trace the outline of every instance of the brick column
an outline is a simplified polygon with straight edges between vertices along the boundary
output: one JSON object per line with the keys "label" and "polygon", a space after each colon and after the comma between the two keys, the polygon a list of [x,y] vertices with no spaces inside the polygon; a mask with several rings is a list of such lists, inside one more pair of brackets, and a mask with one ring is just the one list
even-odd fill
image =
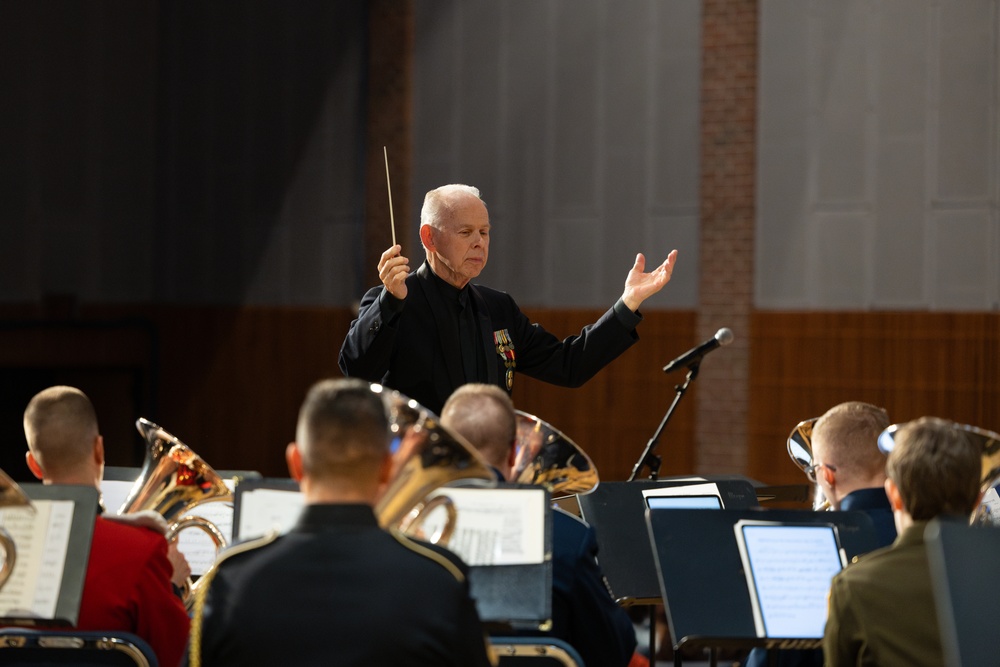
{"label": "brick column", "polygon": [[695,384],[697,472],[741,474],[746,470],[750,317],[753,300],[753,276],[755,205],[755,143],[758,19],[758,0],[704,0],[702,7],[702,66],[701,89],[700,218],[700,304],[697,324],[698,340],[707,340],[721,327],[730,327],[736,336],[732,344],[706,358]]}

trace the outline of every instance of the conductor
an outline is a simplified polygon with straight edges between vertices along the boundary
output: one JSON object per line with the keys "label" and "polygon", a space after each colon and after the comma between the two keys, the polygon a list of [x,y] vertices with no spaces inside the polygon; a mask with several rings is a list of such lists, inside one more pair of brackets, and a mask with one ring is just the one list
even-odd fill
{"label": "conductor", "polygon": [[598,321],[562,341],[526,317],[509,294],[470,282],[487,266],[491,227],[487,209],[477,188],[452,183],[426,193],[421,212],[420,238],[427,258],[413,273],[398,244],[382,253],[378,265],[381,284],[365,293],[340,351],[339,365],[344,374],[393,387],[438,414],[454,389],[471,381],[496,385],[511,393],[516,371],[552,384],[573,387],[582,385],[639,339],[635,330],[642,317],[638,310],[644,300],[661,290],[670,279],[676,259],[676,249],[657,268],[645,273],[645,258],[640,252],[627,276],[622,296]]}

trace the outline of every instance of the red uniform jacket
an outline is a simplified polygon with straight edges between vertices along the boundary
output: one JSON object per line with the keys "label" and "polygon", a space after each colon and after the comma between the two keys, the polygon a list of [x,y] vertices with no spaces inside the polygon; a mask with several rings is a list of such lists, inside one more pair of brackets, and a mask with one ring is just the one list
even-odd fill
{"label": "red uniform jacket", "polygon": [[77,628],[83,630],[119,630],[134,633],[148,642],[155,652],[162,667],[176,667],[185,653],[189,631],[189,618],[183,604],[173,591],[171,582],[172,566],[167,557],[167,543],[163,536],[150,529],[133,526],[97,517],[88,564]]}

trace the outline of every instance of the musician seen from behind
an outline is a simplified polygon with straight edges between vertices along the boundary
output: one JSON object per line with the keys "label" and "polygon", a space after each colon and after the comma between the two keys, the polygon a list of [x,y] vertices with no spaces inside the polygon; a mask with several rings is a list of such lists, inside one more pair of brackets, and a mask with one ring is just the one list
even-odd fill
{"label": "musician seen from behind", "polygon": [[639,253],[626,279],[623,295],[596,323],[561,341],[537,324],[532,324],[508,294],[472,282],[485,267],[489,256],[491,226],[488,212],[477,188],[453,183],[427,192],[421,211],[420,237],[426,260],[413,273],[398,244],[384,251],[377,266],[382,285],[371,289],[362,298],[357,319],[353,321],[340,351],[339,364],[344,374],[382,383],[407,395],[438,415],[452,390],[468,382],[491,383],[511,393],[516,371],[553,384],[574,387],[584,383],[638,340],[635,328],[642,318],[638,310],[643,301],[661,290],[670,279],[676,259],[675,249],[661,265],[646,274],[644,256]]}
{"label": "musician seen from behind", "polygon": [[894,446],[887,459],[886,491],[893,509],[899,536],[891,546],[865,555],[834,578],[830,593],[829,615],[823,641],[825,664],[829,667],[864,665],[897,665],[939,667],[944,661],[923,531],[929,520],[937,517],[951,517],[966,524],[980,500],[981,451],[953,423],[932,417],[925,417],[901,426],[896,432]]}
{"label": "musician seen from behind", "polygon": [[299,414],[295,441],[286,448],[286,459],[291,476],[298,481],[306,504],[296,524],[287,535],[238,544],[223,552],[196,596],[189,664],[216,667],[252,665],[384,665],[474,667],[490,665],[488,643],[470,594],[465,565],[451,552],[379,527],[373,507],[390,471],[390,434],[385,403],[365,381],[338,379],[319,382],[309,390]]}
{"label": "musician seen from behind", "polygon": [[834,510],[849,511],[863,511],[872,518],[879,547],[888,546],[897,536],[892,509],[885,491],[886,471],[886,457],[878,447],[878,435],[891,424],[885,409],[864,402],[852,401],[836,405],[821,416],[814,425],[811,440],[813,459],[808,475],[817,485]]}
{"label": "musician seen from behind", "polygon": [[[151,513],[122,517],[105,513],[99,507],[88,560],[77,629],[85,630],[130,632],[145,640],[155,652],[160,665],[167,667],[180,664],[188,640],[189,620],[185,607],[175,591],[190,575],[190,568],[174,542],[169,544],[163,534],[167,527],[162,517]],[[99,432],[96,413],[90,400],[80,389],[66,386],[54,386],[40,392],[31,399],[24,413],[24,429],[28,446],[27,463],[32,473],[46,484],[85,485],[100,489],[105,462],[103,440]]]}
{"label": "musician seen from behind", "polygon": [[[807,470],[807,475],[828,502],[833,510],[865,512],[871,518],[876,532],[876,548],[887,547],[896,539],[897,534],[892,509],[885,491],[886,471],[886,457],[878,447],[878,437],[890,424],[889,416],[883,408],[862,401],[850,401],[836,405],[825,412],[814,424],[811,436],[812,464]],[[772,649],[754,648],[745,661],[745,667],[810,667],[822,665],[824,659],[821,649]]]}
{"label": "musician seen from behind", "polygon": [[[581,519],[558,508],[552,507],[552,559],[553,563],[552,608],[552,627],[549,633],[521,633],[542,635],[548,634],[566,641],[578,651],[586,666],[623,667],[629,664],[637,644],[634,628],[628,615],[613,599],[605,578],[597,562],[597,544],[594,529]],[[509,479],[514,465],[516,430],[516,418],[513,404],[507,393],[495,385],[468,384],[458,388],[446,402],[441,417],[441,424],[472,443],[503,480]]]}

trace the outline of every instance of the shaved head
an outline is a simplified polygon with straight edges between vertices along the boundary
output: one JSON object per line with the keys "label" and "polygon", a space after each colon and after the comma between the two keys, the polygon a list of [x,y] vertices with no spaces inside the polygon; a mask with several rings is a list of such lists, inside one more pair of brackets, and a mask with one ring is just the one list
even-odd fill
{"label": "shaved head", "polygon": [[99,434],[96,412],[89,398],[79,389],[67,386],[54,386],[41,391],[32,398],[25,411],[23,421],[25,435],[30,452],[44,471],[46,479],[58,478],[76,471],[92,455],[95,440]]}

